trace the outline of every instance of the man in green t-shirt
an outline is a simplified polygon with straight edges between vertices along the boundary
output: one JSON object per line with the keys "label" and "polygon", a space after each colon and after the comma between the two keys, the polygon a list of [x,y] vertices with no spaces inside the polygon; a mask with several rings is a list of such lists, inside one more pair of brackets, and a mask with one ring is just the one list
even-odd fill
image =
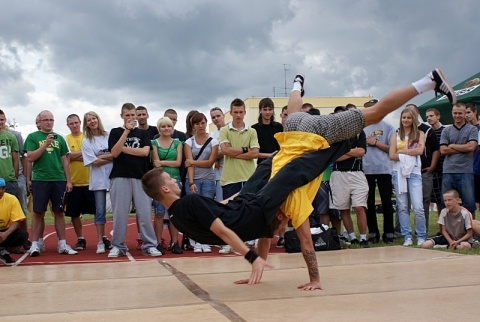
{"label": "man in green t-shirt", "polygon": [[24,145],[28,161],[32,163],[32,184],[31,189],[34,197],[33,202],[32,231],[32,245],[30,248],[30,256],[34,257],[39,256],[44,244],[43,237],[44,218],[47,207],[48,201],[51,201],[55,222],[55,227],[58,239],[57,251],[61,254],[78,254],[66,243],[65,236],[65,228],[64,207],[67,193],[72,190],[72,185],[70,176],[68,154],[68,147],[63,137],[53,132],[54,119],[53,114],[49,111],[45,110],[40,113],[40,130],[32,133],[27,136]]}
{"label": "man in green t-shirt", "polygon": [[5,113],[0,109],[0,177],[5,179],[6,185],[6,192],[13,195],[17,196],[18,186],[17,180],[19,172],[19,160],[18,155],[19,149],[18,142],[15,136],[11,133],[7,131],[6,118]]}

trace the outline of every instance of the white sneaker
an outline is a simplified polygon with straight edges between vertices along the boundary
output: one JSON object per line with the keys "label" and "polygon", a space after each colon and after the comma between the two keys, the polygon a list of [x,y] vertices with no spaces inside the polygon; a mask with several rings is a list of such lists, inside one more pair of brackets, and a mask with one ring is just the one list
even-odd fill
{"label": "white sneaker", "polygon": [[417,239],[417,246],[421,246],[425,241],[424,239]]}
{"label": "white sneaker", "polygon": [[46,251],[45,246],[45,244],[43,243],[39,244],[38,245],[39,249],[41,253],[44,253]]}
{"label": "white sneaker", "polygon": [[255,246],[255,240],[249,240],[251,241],[246,241],[245,244],[246,246],[251,248]]}
{"label": "white sneaker", "polygon": [[125,256],[125,254],[118,248],[114,246],[110,251],[108,255],[108,258],[116,258],[121,256]]}
{"label": "white sneaker", "polygon": [[194,247],[194,248],[193,252],[196,253],[202,253],[202,245],[200,243],[196,243]]}
{"label": "white sneaker", "polygon": [[155,247],[150,247],[147,249],[142,251],[142,254],[145,256],[157,257],[162,256],[162,252],[161,252]]}
{"label": "white sneaker", "polygon": [[413,244],[413,242],[411,238],[407,238],[407,240],[406,238],[403,244],[403,246],[407,247],[408,246],[412,246]]}
{"label": "white sneaker", "polygon": [[105,253],[105,245],[103,241],[101,243],[100,241],[97,245],[97,248],[96,253],[99,254]]}
{"label": "white sneaker", "polygon": [[32,244],[29,250],[29,253],[31,257],[36,257],[40,255],[40,248],[36,245]]}
{"label": "white sneaker", "polygon": [[60,247],[62,246],[57,246],[57,250],[59,254],[64,254],[73,255],[78,254],[78,252],[74,250],[67,244],[64,245],[66,246]]}
{"label": "white sneaker", "polygon": [[448,245],[435,245],[434,244],[433,249],[447,249],[448,247]]}
{"label": "white sneaker", "polygon": [[210,245],[202,245],[202,251],[205,253],[211,253],[212,251]]}
{"label": "white sneaker", "polygon": [[229,245],[223,245],[219,251],[219,254],[228,254],[234,251],[233,250]]}

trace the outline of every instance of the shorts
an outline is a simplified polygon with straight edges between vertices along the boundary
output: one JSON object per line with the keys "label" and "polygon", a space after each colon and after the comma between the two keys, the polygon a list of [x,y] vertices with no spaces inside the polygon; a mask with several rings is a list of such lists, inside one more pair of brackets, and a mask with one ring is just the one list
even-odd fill
{"label": "shorts", "polygon": [[312,204],[315,212],[319,215],[323,215],[328,214],[331,221],[337,221],[341,220],[341,215],[339,211],[335,209],[330,209],[331,194],[331,190],[330,185],[328,181],[322,181],[319,190],[316,195]]}
{"label": "shorts", "polygon": [[62,200],[64,193],[66,190],[66,181],[33,181],[32,184],[33,206],[33,211],[37,213],[42,213],[46,211],[48,202],[51,201],[51,211],[56,212],[63,211],[62,206]]}
{"label": "shorts", "polygon": [[435,246],[436,245],[445,245],[449,246],[449,244],[447,240],[443,235],[438,235],[440,236],[435,236],[431,238],[426,239],[428,240],[432,240]]}
{"label": "shorts", "polygon": [[333,171],[331,174],[330,183],[332,194],[332,200],[330,207],[334,209],[343,210],[350,209],[350,206],[357,207],[361,206],[367,208],[367,201],[369,189],[367,180],[363,171]]}
{"label": "shorts", "polygon": [[65,216],[74,218],[78,217],[82,214],[96,214],[95,199],[94,191],[90,191],[88,186],[74,186],[71,192],[68,193],[68,196],[65,211]]}

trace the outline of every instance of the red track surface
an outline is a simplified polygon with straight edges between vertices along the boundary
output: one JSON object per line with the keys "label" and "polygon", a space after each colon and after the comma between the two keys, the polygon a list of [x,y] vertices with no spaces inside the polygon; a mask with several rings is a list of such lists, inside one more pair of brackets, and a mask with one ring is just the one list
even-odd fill
{"label": "red track surface", "polygon": [[[180,255],[173,254],[168,250],[162,257],[155,257],[143,256],[141,250],[135,250],[137,235],[137,228],[135,218],[129,218],[129,224],[126,240],[130,256],[124,256],[117,258],[107,258],[108,252],[101,254],[96,254],[97,237],[96,236],[96,229],[93,221],[83,221],[83,233],[87,243],[87,249],[80,251],[75,255],[58,254],[57,249],[57,237],[53,225],[45,226],[44,239],[46,248],[46,252],[37,257],[31,257],[27,254],[21,255],[15,254],[11,254],[12,258],[17,261],[17,265],[40,265],[63,264],[98,263],[156,260],[160,258],[195,257],[237,256],[239,255],[234,253],[228,255],[221,255],[218,253],[219,247],[212,247],[212,253],[195,253],[192,251],[185,251]],[[68,217],[66,217],[67,224],[66,233],[67,243],[74,248],[77,239]],[[106,226],[107,235],[111,241],[112,223],[110,219]],[[276,249],[273,239],[270,253],[279,253],[284,252],[284,248]],[[170,241],[168,230],[164,229],[164,240]]]}

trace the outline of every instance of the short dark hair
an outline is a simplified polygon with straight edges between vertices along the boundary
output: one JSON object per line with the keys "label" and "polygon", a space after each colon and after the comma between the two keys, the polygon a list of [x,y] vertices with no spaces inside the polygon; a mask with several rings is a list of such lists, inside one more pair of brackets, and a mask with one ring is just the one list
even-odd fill
{"label": "short dark hair", "polygon": [[122,115],[124,111],[129,110],[135,110],[135,105],[131,103],[124,103],[122,106],[121,111]]}
{"label": "short dark hair", "polygon": [[75,117],[78,118],[79,122],[81,120],[79,116],[76,114],[71,114],[67,116],[66,121],[68,124],[68,119],[73,118],[71,117]]}
{"label": "short dark hair", "polygon": [[202,113],[199,112],[195,113],[191,116],[190,121],[191,126],[193,127],[193,125],[199,123],[203,120],[206,120],[204,121],[208,122],[206,116]]}
{"label": "short dark hair", "polygon": [[0,109],[0,115],[5,115],[5,112],[4,114],[3,110]]}
{"label": "short dark hair", "polygon": [[164,115],[167,114],[173,114],[177,115],[177,112],[173,109],[167,109],[166,111],[165,109]]}
{"label": "short dark hair", "polygon": [[[269,98],[263,98],[259,103],[259,111],[260,111],[264,108],[268,107],[274,109],[274,102]],[[257,120],[259,124],[263,124],[263,121],[262,116],[260,113]],[[275,122],[275,115],[273,114],[271,119],[271,123]]]}
{"label": "short dark hair", "polygon": [[158,201],[161,199],[160,187],[165,184],[162,175],[164,171],[162,167],[158,167],[160,168],[155,168],[149,171],[141,179],[143,191],[151,198]]}
{"label": "short dark hair", "polygon": [[455,198],[459,198],[460,197],[458,191],[454,189],[450,189],[446,190],[443,194],[443,195],[448,194],[452,194]]}
{"label": "short dark hair", "polygon": [[142,106],[137,106],[136,109],[136,111],[143,110],[148,112],[146,107]]}
{"label": "short dark hair", "polygon": [[441,115],[438,109],[434,108],[430,108],[426,110],[426,113],[431,111],[432,112],[437,116],[440,116]]}
{"label": "short dark hair", "polygon": [[353,103],[348,103],[345,107],[348,109],[352,109],[350,108],[356,109],[357,108],[356,105],[352,104]]}
{"label": "short dark hair", "polygon": [[308,103],[303,103],[301,108],[304,109],[311,109],[315,107],[310,103],[306,102]]}
{"label": "short dark hair", "polygon": [[243,107],[245,108],[245,104],[244,101],[239,98],[235,98],[231,103],[230,105],[230,109],[231,111],[232,107],[236,106]]}
{"label": "short dark hair", "polygon": [[475,104],[470,102],[465,104],[466,108],[471,110],[474,114],[475,113],[477,112],[477,108]]}

